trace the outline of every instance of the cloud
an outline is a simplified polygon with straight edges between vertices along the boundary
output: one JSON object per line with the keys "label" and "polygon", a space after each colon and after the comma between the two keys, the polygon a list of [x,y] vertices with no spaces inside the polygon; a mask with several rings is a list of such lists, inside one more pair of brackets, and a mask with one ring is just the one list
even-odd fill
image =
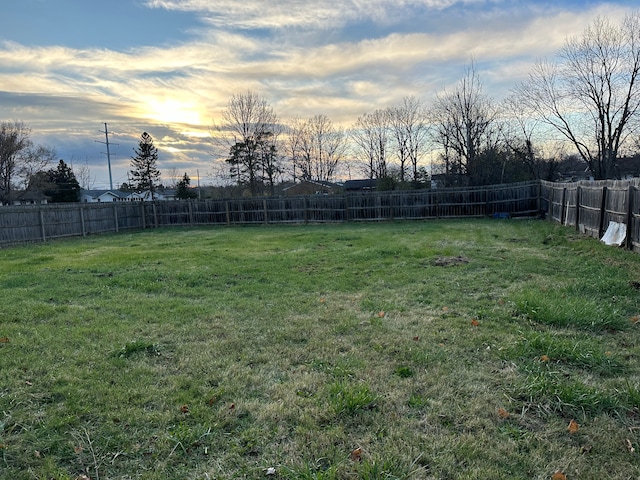
{"label": "cloud", "polygon": [[391,18],[403,18],[406,10],[442,10],[457,4],[476,4],[485,2],[469,0],[465,1],[453,0],[332,0],[321,2],[310,2],[306,0],[285,0],[281,1],[271,0],[247,0],[240,2],[233,0],[220,0],[213,2],[206,0],[150,0],[145,4],[149,7],[178,11],[198,12],[204,16],[210,24],[220,27],[231,27],[245,29],[264,29],[281,30],[293,27],[302,28],[339,28],[354,20],[368,19],[380,23],[388,23]]}
{"label": "cloud", "polygon": [[230,95],[251,89],[263,96],[283,119],[325,114],[342,126],[349,127],[361,114],[398,103],[404,96],[415,95],[429,101],[437,92],[456,83],[473,57],[488,93],[496,99],[506,95],[515,82],[524,78],[537,58],[554,55],[568,35],[578,35],[599,14],[618,22],[629,9],[617,4],[597,4],[592,8],[563,6],[560,2],[514,2],[503,0],[329,0],[323,2],[259,0],[145,0],[147,8],[193,12],[200,17],[202,28],[188,32],[180,43],[114,50],[107,48],[73,48],[56,45],[27,46],[14,42],[0,42],[0,117],[25,120],[45,142],[59,145],[60,154],[84,158],[83,151],[89,152],[101,163],[100,147],[95,145],[103,121],[113,124],[115,138],[126,151],[115,167],[126,171],[132,146],[143,129],[150,132],[164,151],[163,161],[167,165],[192,165],[200,169],[211,160],[208,130],[224,109]]}

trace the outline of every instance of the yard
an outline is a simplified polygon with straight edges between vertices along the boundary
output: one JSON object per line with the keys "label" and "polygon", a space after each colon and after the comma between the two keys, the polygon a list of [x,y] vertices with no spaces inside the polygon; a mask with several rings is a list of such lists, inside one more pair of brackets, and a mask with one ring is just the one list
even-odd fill
{"label": "yard", "polygon": [[607,246],[559,225],[535,220],[453,220],[443,221],[260,227],[172,228],[90,237],[0,250],[0,478],[5,479],[339,479],[636,479],[640,471],[640,255]]}

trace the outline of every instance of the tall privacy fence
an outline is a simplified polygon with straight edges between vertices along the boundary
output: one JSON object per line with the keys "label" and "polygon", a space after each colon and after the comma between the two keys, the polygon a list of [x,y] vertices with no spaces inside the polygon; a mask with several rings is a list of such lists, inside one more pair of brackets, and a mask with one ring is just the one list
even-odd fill
{"label": "tall privacy fence", "polygon": [[327,223],[361,221],[410,220],[490,216],[496,214],[508,214],[512,216],[537,215],[540,211],[540,182],[528,182],[515,184],[468,188],[356,193],[289,197],[247,198],[211,200],[55,204],[34,206],[0,206],[0,245],[44,241],[58,238],[171,226],[281,224]]}
{"label": "tall privacy fence", "polygon": [[0,206],[0,246],[76,236],[173,226],[330,223],[343,222],[428,219],[497,216],[531,216],[541,214],[552,220],[598,238],[602,237],[610,222],[625,224],[627,233],[624,246],[629,249],[637,249],[640,245],[640,178],[631,180],[565,183],[532,182],[484,187],[406,191],[375,192],[289,197],[247,198],[212,200],[55,204],[34,206]]}
{"label": "tall privacy fence", "polygon": [[587,181],[564,183],[541,182],[541,209],[552,220],[567,226],[572,226],[581,232],[601,239],[611,221],[626,225],[626,237],[622,246],[633,251],[640,246],[640,178],[627,180]]}

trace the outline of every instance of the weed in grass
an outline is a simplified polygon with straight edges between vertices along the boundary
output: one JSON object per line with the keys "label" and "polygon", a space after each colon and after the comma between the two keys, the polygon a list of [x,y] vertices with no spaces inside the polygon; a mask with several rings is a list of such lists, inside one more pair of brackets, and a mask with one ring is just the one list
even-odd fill
{"label": "weed in grass", "polygon": [[614,376],[625,372],[626,366],[617,355],[603,348],[602,343],[594,339],[576,338],[576,335],[561,335],[548,332],[539,332],[533,331],[523,333],[517,343],[502,350],[501,354],[505,359],[514,360],[530,363],[548,362],[553,363],[562,363],[563,365],[580,368],[606,376]]}
{"label": "weed in grass", "polygon": [[541,371],[536,374],[531,374],[521,383],[519,396],[525,399],[530,407],[536,407],[541,410],[549,410],[567,416],[609,414],[616,414],[621,406],[619,396],[616,392],[608,391],[587,385],[579,380],[566,379],[560,372],[548,371]]}
{"label": "weed in grass", "polygon": [[362,383],[354,383],[343,381],[339,381],[331,384],[328,388],[329,402],[335,414],[339,416],[344,415],[351,416],[361,412],[376,409],[377,405],[376,403],[379,399],[378,395],[374,394],[366,384]]}
{"label": "weed in grass", "polygon": [[112,353],[112,357],[123,358],[127,358],[137,354],[150,355],[160,355],[159,345],[147,341],[141,340],[137,340],[130,342],[126,343],[123,347],[116,351]]}
{"label": "weed in grass", "polygon": [[517,314],[524,315],[537,323],[558,327],[568,327],[586,331],[599,332],[627,330],[629,325],[627,319],[632,313],[622,311],[609,301],[603,303],[600,298],[592,296],[574,296],[565,289],[561,288],[554,288],[540,292],[528,289],[514,296],[513,300],[516,306]]}
{"label": "weed in grass", "polygon": [[403,378],[409,378],[414,376],[414,370],[407,366],[400,366],[396,368],[394,372],[398,377]]}
{"label": "weed in grass", "polygon": [[410,408],[421,409],[429,405],[429,399],[423,395],[414,393],[409,397],[407,404]]}

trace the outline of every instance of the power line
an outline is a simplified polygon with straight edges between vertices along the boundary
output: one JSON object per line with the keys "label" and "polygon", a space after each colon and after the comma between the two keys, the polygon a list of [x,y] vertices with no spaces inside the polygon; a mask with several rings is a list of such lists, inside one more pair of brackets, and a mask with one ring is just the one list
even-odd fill
{"label": "power line", "polygon": [[104,125],[105,127],[104,131],[99,131],[105,134],[105,142],[99,141],[97,140],[94,142],[99,143],[106,145],[106,152],[108,163],[109,180],[110,190],[113,190],[113,186],[111,166],[110,145],[119,145],[117,144],[110,144],[109,139],[108,125],[105,121]]}

